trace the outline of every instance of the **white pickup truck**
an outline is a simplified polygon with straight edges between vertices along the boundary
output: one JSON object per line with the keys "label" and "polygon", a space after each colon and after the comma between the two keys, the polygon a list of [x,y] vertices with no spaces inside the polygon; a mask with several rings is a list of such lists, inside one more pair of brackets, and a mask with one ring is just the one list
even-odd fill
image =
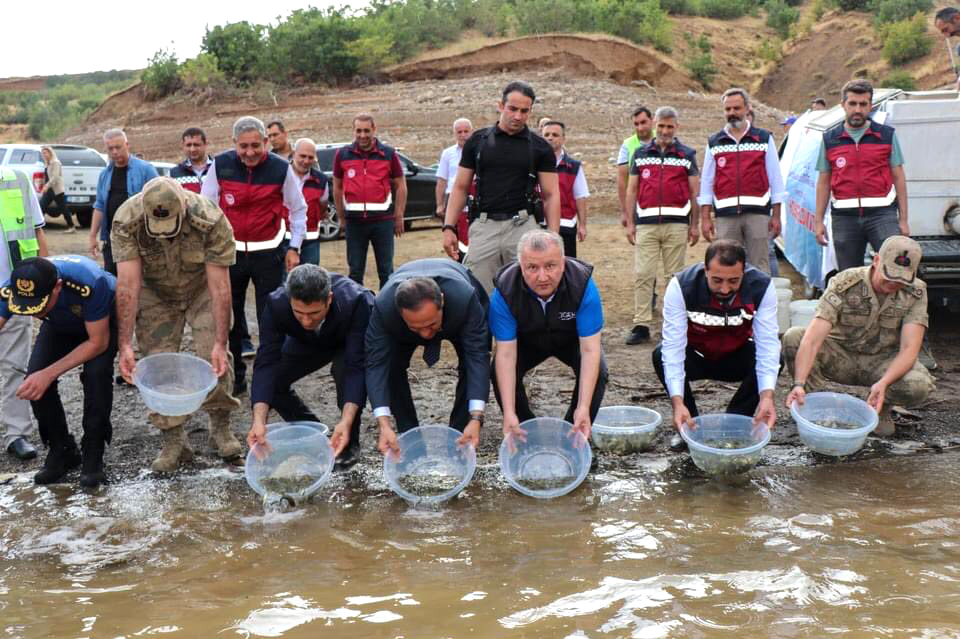
{"label": "white pickup truck", "polygon": [[[52,147],[62,165],[67,205],[74,214],[81,225],[85,226],[89,225],[96,195],[98,176],[107,163],[96,151],[85,146],[54,144]],[[39,194],[44,182],[44,166],[40,150],[42,145],[30,144],[1,144],[0,149],[0,167],[8,167],[20,170],[30,178]]]}

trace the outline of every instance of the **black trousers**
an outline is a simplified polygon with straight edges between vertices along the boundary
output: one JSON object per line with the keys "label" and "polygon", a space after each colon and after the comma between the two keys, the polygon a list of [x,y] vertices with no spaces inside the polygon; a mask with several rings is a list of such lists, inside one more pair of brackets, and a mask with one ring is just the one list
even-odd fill
{"label": "black trousers", "polygon": [[[396,423],[398,432],[402,433],[420,425],[415,406],[412,397],[408,375],[408,370],[412,356],[418,345],[404,344],[397,344],[394,349],[388,377],[388,382],[390,397],[390,408]],[[454,401],[449,420],[450,427],[462,432],[470,420],[469,407],[466,385],[466,368],[461,343],[453,342],[458,358],[458,379],[455,391]]]}
{"label": "black trousers", "polygon": [[577,257],[577,231],[576,227],[571,228],[567,227],[561,227],[559,234],[563,242],[565,256],[570,257]]}
{"label": "black trousers", "polygon": [[[693,418],[699,414],[695,399],[689,382],[702,379],[730,382],[740,382],[740,385],[728,404],[726,412],[739,415],[754,416],[759,402],[759,398],[756,371],[756,353],[754,341],[750,340],[743,347],[720,360],[708,360],[688,345],[686,353],[685,368],[684,403]],[[666,388],[664,368],[662,358],[662,344],[659,344],[652,353],[653,366],[660,381]],[[783,366],[783,360],[781,355],[780,370]]]}
{"label": "black trousers", "polygon": [[235,380],[244,380],[246,375],[246,365],[242,357],[242,340],[248,332],[244,313],[247,289],[252,280],[254,286],[256,314],[259,325],[264,305],[270,293],[277,289],[282,283],[284,266],[277,250],[269,250],[247,252],[237,251],[235,264],[230,267],[230,278],[232,297],[233,321],[229,336],[229,347],[234,359]]}
{"label": "black trousers", "polygon": [[[537,416],[531,410],[523,381],[524,376],[531,370],[551,357],[555,357],[574,371],[575,383],[570,403],[564,418],[568,422],[573,422],[573,416],[578,404],[580,385],[580,370],[581,360],[579,348],[573,348],[561,353],[550,353],[527,347],[517,340],[517,359],[515,405],[516,413],[521,423]],[[604,356],[601,354],[600,369],[590,406],[590,420],[594,420],[601,405],[608,379],[608,371]],[[491,369],[495,397],[502,410],[503,404],[496,378],[495,361]]]}
{"label": "black trousers", "polygon": [[[105,351],[82,365],[80,379],[83,389],[82,446],[86,449],[101,446],[112,439],[111,415],[114,383],[114,361],[117,351],[117,331],[115,322],[111,320],[109,345]],[[48,446],[60,446],[67,440],[69,432],[65,412],[58,390],[58,381],[54,381],[40,399],[31,401],[32,410],[37,421],[41,440]],[[87,339],[86,334],[79,335],[56,332],[48,322],[43,322],[30,357],[27,374],[43,369],[62,358]]]}
{"label": "black trousers", "polygon": [[[40,205],[43,212],[53,217],[55,217],[62,214],[68,228],[74,228],[74,223],[71,212],[66,204],[66,197],[65,193],[55,195],[51,189],[44,191],[40,199]],[[55,203],[55,207],[50,206]]]}
{"label": "black trousers", "polygon": [[[294,343],[294,348],[282,350],[280,366],[275,380],[275,390],[271,405],[285,421],[320,421],[316,415],[302,400],[292,387],[295,382],[327,365],[332,363],[331,370],[335,385],[337,406],[342,411],[345,401],[343,396],[344,388],[344,350],[304,350],[301,344]],[[363,407],[361,404],[351,427],[348,446],[353,447],[358,446]]]}
{"label": "black trousers", "polygon": [[104,264],[104,270],[116,276],[117,276],[117,266],[115,261],[113,260],[111,242],[108,240],[103,242],[102,249],[102,253]]}

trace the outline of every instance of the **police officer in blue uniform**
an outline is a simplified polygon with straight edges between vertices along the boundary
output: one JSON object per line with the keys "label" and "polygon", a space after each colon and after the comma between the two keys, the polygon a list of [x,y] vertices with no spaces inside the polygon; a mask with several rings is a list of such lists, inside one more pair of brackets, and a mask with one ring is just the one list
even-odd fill
{"label": "police officer in blue uniform", "polygon": [[[37,485],[58,482],[69,470],[81,465],[80,486],[95,487],[106,481],[103,465],[104,447],[111,440],[112,429],[110,419],[112,405],[114,360],[117,350],[115,307],[116,278],[89,258],[75,255],[63,255],[48,259],[39,257],[25,260],[14,269],[9,280],[0,289],[0,330],[12,315],[34,316],[42,322],[29,362],[24,382],[17,391],[17,397],[30,401],[42,441],[49,449],[44,465],[34,478]],[[58,392],[58,378],[81,364],[83,368],[80,377],[84,393],[82,457],[73,436],[69,433],[63,405]]]}

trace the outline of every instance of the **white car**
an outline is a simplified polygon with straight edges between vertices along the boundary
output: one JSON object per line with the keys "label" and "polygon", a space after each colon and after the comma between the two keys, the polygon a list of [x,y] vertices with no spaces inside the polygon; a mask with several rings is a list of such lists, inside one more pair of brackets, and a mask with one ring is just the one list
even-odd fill
{"label": "white car", "polygon": [[[77,219],[78,223],[84,226],[89,225],[96,193],[99,174],[107,164],[98,152],[85,146],[75,145],[53,144],[51,146],[62,164],[65,193],[68,206]],[[0,144],[0,166],[13,168],[22,171],[30,178],[39,194],[44,182],[44,166],[39,144]]]}

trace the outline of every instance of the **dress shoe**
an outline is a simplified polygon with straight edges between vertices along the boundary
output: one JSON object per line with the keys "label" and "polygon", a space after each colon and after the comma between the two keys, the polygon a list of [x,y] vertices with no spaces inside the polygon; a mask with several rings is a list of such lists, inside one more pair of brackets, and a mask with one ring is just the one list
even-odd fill
{"label": "dress shoe", "polygon": [[82,458],[81,471],[79,481],[80,486],[87,488],[95,488],[107,481],[103,466],[103,461],[104,445],[101,443],[97,444],[85,445],[83,449]]}
{"label": "dress shoe", "polygon": [[669,444],[671,451],[676,452],[681,452],[687,450],[688,447],[686,442],[679,433],[675,433],[671,438]]}
{"label": "dress shoe", "polygon": [[640,325],[635,325],[624,342],[628,345],[636,345],[650,341],[650,333],[648,327]]}
{"label": "dress shoe", "polygon": [[51,443],[50,449],[44,462],[44,466],[34,477],[35,483],[42,485],[54,483],[63,478],[69,470],[76,468],[81,464],[81,456],[72,435],[67,441],[59,443]]}
{"label": "dress shoe", "polygon": [[26,461],[37,457],[37,452],[35,447],[23,437],[20,437],[13,440],[7,447],[7,452],[20,460]]}
{"label": "dress shoe", "polygon": [[243,339],[241,346],[241,356],[244,358],[252,358],[256,355],[256,350],[251,340],[249,339]]}

